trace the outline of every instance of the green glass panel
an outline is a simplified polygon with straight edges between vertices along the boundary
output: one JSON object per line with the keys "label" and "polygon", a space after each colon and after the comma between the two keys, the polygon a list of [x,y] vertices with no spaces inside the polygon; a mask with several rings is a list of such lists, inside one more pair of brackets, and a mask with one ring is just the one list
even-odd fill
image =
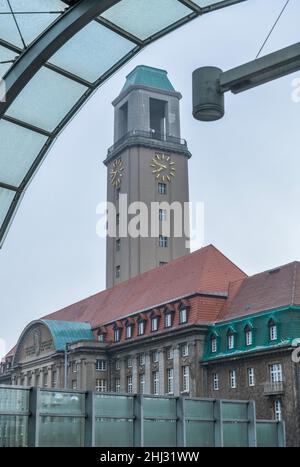
{"label": "green glass panel", "polygon": [[9,108],[7,114],[12,117],[48,131],[52,131],[61,121],[85,92],[88,88],[45,67],[40,69],[24,88]]}
{"label": "green glass panel", "polygon": [[257,446],[260,447],[277,447],[278,443],[277,442],[277,423],[271,422],[270,423],[262,422],[257,421],[256,427],[257,433]]}
{"label": "green glass panel", "polygon": [[154,420],[144,420],[144,447],[176,447],[176,421]]}
{"label": "green glass panel", "polygon": [[28,417],[24,416],[14,416],[0,415],[0,447],[26,447],[28,442]]}
{"label": "green glass panel", "polygon": [[186,437],[187,447],[214,447],[214,430],[215,426],[214,422],[206,422],[190,421],[186,421]]}
{"label": "green glass panel", "polygon": [[247,403],[223,402],[222,405],[222,415],[224,420],[229,419],[245,420],[248,419],[248,407]]}
{"label": "green glass panel", "polygon": [[149,0],[124,0],[107,10],[102,16],[123,29],[143,40],[151,36],[192,13],[192,11],[177,0],[152,0],[149,3]]}
{"label": "green glass panel", "polygon": [[39,447],[80,447],[84,446],[84,419],[72,417],[65,417],[41,416],[39,426]]}
{"label": "green glass panel", "polygon": [[78,393],[66,393],[60,392],[40,391],[40,413],[48,413],[55,414],[60,413],[74,415],[80,415],[84,414],[85,408],[85,395]]}
{"label": "green glass panel", "polygon": [[19,186],[48,138],[46,137],[17,125],[1,120],[0,123],[0,181],[7,184],[15,186]]}
{"label": "green glass panel", "polygon": [[224,447],[248,447],[248,423],[234,422],[223,422],[223,437]]}
{"label": "green glass panel", "polygon": [[80,31],[71,39],[57,52],[53,56],[50,61],[57,66],[66,70],[91,82],[95,81],[106,72],[133,49],[137,45],[94,21]]}
{"label": "green glass panel", "polygon": [[95,447],[132,447],[134,443],[133,440],[133,427],[134,425],[133,420],[122,420],[121,418],[116,420],[112,419],[105,419],[97,418],[95,425]]}
{"label": "green glass panel", "polygon": [[[0,413],[3,412],[9,413],[22,412],[26,413],[29,409],[29,392],[28,390],[0,388]],[[0,196],[0,202],[1,200],[1,194]]]}
{"label": "green glass panel", "polygon": [[109,417],[116,416],[121,418],[124,417],[129,417],[129,418],[133,416],[133,398],[125,396],[114,396],[107,395],[95,394],[94,399],[95,414],[99,416],[105,417]]}
{"label": "green glass panel", "polygon": [[144,397],[144,417],[149,417],[153,418],[158,417],[172,417],[176,418],[176,399],[152,398]]}
{"label": "green glass panel", "polygon": [[185,402],[185,410],[186,418],[192,417],[196,417],[208,419],[213,419],[214,417],[214,403],[211,401],[204,401],[190,400],[186,399]]}

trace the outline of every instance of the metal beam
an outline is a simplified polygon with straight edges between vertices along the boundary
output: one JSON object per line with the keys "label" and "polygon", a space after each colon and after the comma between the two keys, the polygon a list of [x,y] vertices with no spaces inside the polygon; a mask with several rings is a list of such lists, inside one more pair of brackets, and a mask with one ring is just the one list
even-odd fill
{"label": "metal beam", "polygon": [[0,117],[3,115],[25,86],[42,66],[52,55],[80,30],[96,17],[121,0],[102,0],[100,3],[99,0],[81,0],[72,7],[68,9],[37,39],[22,53],[4,77],[6,85],[6,101],[0,103]]}
{"label": "metal beam", "polygon": [[225,72],[216,67],[203,67],[199,68],[193,72],[193,116],[200,121],[214,121],[222,118],[225,112],[224,105],[224,93],[230,91],[235,94],[245,91],[300,70],[300,42],[275,52],[232,69]]}

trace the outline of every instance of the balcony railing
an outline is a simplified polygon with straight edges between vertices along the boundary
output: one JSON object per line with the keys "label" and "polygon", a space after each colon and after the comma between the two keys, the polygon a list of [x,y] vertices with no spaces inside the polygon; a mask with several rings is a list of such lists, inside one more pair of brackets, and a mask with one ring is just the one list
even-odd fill
{"label": "balcony railing", "polygon": [[276,395],[283,394],[284,392],[284,383],[283,381],[280,381],[276,382],[268,382],[264,383],[264,394],[267,395]]}
{"label": "balcony railing", "polygon": [[124,135],[112,146],[108,150],[108,156],[121,146],[125,142],[138,138],[142,138],[149,139],[156,141],[172,143],[177,145],[181,145],[187,147],[187,143],[185,139],[178,138],[171,135],[167,135],[152,131],[133,130],[129,132]]}

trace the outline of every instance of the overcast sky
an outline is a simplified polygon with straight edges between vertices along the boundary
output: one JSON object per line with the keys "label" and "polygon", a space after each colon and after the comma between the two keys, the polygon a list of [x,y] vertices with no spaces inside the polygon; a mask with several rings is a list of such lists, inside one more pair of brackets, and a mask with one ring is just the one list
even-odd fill
{"label": "overcast sky", "polygon": [[[148,47],[98,90],[58,139],[27,191],[0,254],[0,337],[6,341],[6,351],[14,345],[21,331],[30,321],[102,290],[105,286],[105,241],[96,236],[96,205],[106,197],[106,170],[102,162],[113,139],[113,109],[110,103],[120,92],[127,74],[139,63],[166,69],[175,88],[182,93],[181,110],[182,137],[186,138],[193,156],[189,163],[191,201],[203,201],[205,206],[205,244],[212,243],[250,275],[300,258],[300,176],[299,139],[300,105],[292,101],[292,81],[300,72],[239,95],[226,94],[226,117],[215,123],[199,123],[191,117],[191,72],[199,66],[214,65],[226,70],[253,59],[286,0],[249,0],[199,18]],[[288,8],[264,50],[264,54],[299,41],[300,0],[291,0]]]}

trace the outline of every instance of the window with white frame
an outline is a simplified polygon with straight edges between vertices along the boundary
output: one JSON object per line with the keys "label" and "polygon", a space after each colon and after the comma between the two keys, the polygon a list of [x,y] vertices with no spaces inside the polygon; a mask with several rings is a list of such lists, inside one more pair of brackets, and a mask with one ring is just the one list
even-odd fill
{"label": "window with white frame", "polygon": [[156,350],[152,352],[152,361],[153,363],[157,363],[159,360],[159,354],[157,350]]}
{"label": "window with white frame", "polygon": [[174,372],[173,368],[168,368],[167,371],[167,393],[169,394],[173,394],[174,392]]}
{"label": "window with white frame", "polygon": [[166,351],[166,356],[167,360],[169,360],[173,359],[173,349],[172,347],[168,347]]}
{"label": "window with white frame", "polygon": [[120,360],[117,359],[115,362],[115,370],[118,371],[120,370]]}
{"label": "window with white frame", "polygon": [[151,320],[151,331],[157,331],[158,329],[158,317],[153,317]]}
{"label": "window with white frame", "polygon": [[159,235],[159,247],[165,248],[168,247],[168,238],[167,236]]}
{"label": "window with white frame", "polygon": [[251,386],[255,386],[255,379],[254,368],[249,368],[247,369],[248,377],[248,384],[251,388]]}
{"label": "window with white frame", "polygon": [[219,389],[219,378],[218,373],[214,373],[213,376],[213,389],[214,391],[218,391]]}
{"label": "window with white frame", "polygon": [[182,391],[185,392],[189,392],[189,378],[190,370],[188,365],[182,367]]}
{"label": "window with white frame", "polygon": [[212,337],[211,340],[211,352],[213,353],[217,352],[217,339],[216,337]]}
{"label": "window with white frame", "polygon": [[121,337],[121,330],[119,328],[115,328],[114,331],[114,342],[119,342]]}
{"label": "window with white frame", "polygon": [[252,337],[253,337],[252,335],[252,331],[253,330],[250,329],[246,330],[245,335],[246,346],[248,346],[252,345],[253,340]]}
{"label": "window with white frame", "polygon": [[120,378],[116,378],[115,381],[115,392],[118,393],[120,392]]}
{"label": "window with white frame", "polygon": [[96,386],[95,388],[97,392],[106,392],[107,390],[107,384],[106,379],[96,379]]}
{"label": "window with white frame", "polygon": [[274,417],[276,421],[281,421],[282,419],[282,412],[281,401],[278,399],[274,401]]}
{"label": "window with white frame", "polygon": [[281,382],[283,381],[283,378],[282,365],[278,363],[274,364],[271,364],[269,368],[270,368],[270,380],[272,383]]}
{"label": "window with white frame", "polygon": [[187,322],[187,309],[185,308],[181,308],[179,312],[179,320],[180,324],[188,323]]}
{"label": "window with white frame", "polygon": [[153,374],[153,394],[155,395],[159,395],[159,371],[154,371]]}
{"label": "window with white frame", "polygon": [[168,194],[167,193],[167,185],[164,183],[158,183],[158,190],[159,194],[164,195]]}
{"label": "window with white frame", "polygon": [[140,353],[138,358],[139,366],[144,366],[145,364],[145,353]]}
{"label": "window with white frame", "polygon": [[128,357],[127,360],[127,367],[130,368],[133,366],[132,358],[130,357]]}
{"label": "window with white frame", "polygon": [[229,350],[234,349],[235,343],[235,337],[233,333],[229,333],[227,337],[228,339],[228,348]]}
{"label": "window with white frame", "polygon": [[236,374],[236,370],[230,370],[229,375],[230,388],[233,389],[235,389],[237,387]]}
{"label": "window with white frame", "polygon": [[128,376],[127,379],[127,391],[128,393],[132,393],[133,391],[133,389],[132,376]]}
{"label": "window with white frame", "polygon": [[133,325],[131,324],[127,324],[126,327],[126,339],[131,339],[132,337],[133,331],[132,333],[133,329]]}
{"label": "window with white frame", "polygon": [[103,342],[105,341],[105,337],[104,333],[99,333],[97,337],[98,338],[98,342]]}
{"label": "window with white frame", "polygon": [[189,347],[187,343],[183,344],[181,346],[181,356],[183,357],[187,357],[189,354]]}
{"label": "window with white frame", "polygon": [[143,335],[145,331],[145,321],[143,320],[139,320],[138,323],[138,335]]}
{"label": "window with white frame", "polygon": [[166,313],[165,316],[165,328],[173,327],[172,326],[172,314],[170,313]]}
{"label": "window with white frame", "polygon": [[277,325],[275,323],[271,321],[269,325],[269,337],[270,341],[272,341],[277,340],[278,334]]}
{"label": "window with white frame", "polygon": [[144,374],[140,374],[139,377],[139,392],[140,394],[144,394],[145,390],[145,376]]}
{"label": "window with white frame", "polygon": [[100,360],[96,360],[96,370],[99,371],[106,371],[107,367],[107,363],[106,360],[98,359]]}

